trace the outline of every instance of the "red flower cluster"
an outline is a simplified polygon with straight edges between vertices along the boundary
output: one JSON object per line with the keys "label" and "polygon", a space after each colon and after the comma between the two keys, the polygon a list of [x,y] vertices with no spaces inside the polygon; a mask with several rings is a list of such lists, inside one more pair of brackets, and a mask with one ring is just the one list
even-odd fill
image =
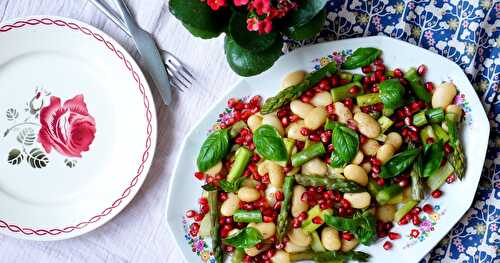
{"label": "red flower cluster", "polygon": [[[271,32],[273,28],[273,24],[272,20],[284,17],[288,12],[297,8],[298,4],[292,0],[284,0],[274,1],[278,3],[273,4],[271,0],[232,0],[233,5],[238,8],[246,7],[248,11],[247,28],[250,31],[256,31],[260,34],[266,34]],[[208,5],[210,6],[213,11],[218,10],[222,7],[228,6],[230,0],[206,0]]]}

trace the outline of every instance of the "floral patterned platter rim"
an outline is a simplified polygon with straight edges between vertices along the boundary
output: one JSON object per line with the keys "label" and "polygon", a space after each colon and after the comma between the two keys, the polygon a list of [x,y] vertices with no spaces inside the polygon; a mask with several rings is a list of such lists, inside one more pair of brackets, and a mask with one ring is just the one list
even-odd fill
{"label": "floral patterned platter rim", "polygon": [[371,262],[401,262],[402,257],[407,262],[417,262],[422,258],[437,244],[465,213],[471,204],[480,178],[486,152],[489,133],[488,120],[478,97],[469,81],[461,69],[454,63],[436,54],[405,42],[382,36],[368,37],[342,40],[318,44],[300,48],[280,58],[270,70],[258,76],[242,79],[224,96],[218,101],[188,134],[182,146],[169,188],[166,211],[169,229],[183,255],[186,262],[211,262],[213,258],[209,253],[210,241],[191,237],[185,232],[186,220],[183,214],[189,209],[196,208],[196,202],[201,192],[201,183],[192,176],[196,169],[195,161],[199,148],[207,134],[225,108],[228,99],[234,97],[243,98],[250,95],[260,95],[266,98],[276,93],[283,77],[288,73],[297,70],[313,70],[321,59],[331,59],[339,52],[347,52],[356,48],[369,46],[381,48],[384,61],[391,68],[399,67],[404,69],[422,64],[428,65],[427,79],[437,83],[451,80],[459,87],[461,94],[458,99],[463,101],[463,107],[467,108],[467,121],[463,131],[463,137],[467,159],[467,173],[464,181],[444,186],[444,195],[438,200],[428,199],[424,202],[432,203],[436,212],[425,219],[424,229],[412,229],[409,225],[396,227],[394,231],[398,232],[405,237],[395,242],[392,250],[387,251],[382,248],[383,239],[369,247],[361,246],[357,249],[373,254]]}
{"label": "floral patterned platter rim", "polygon": [[46,241],[71,238],[88,232],[104,224],[119,213],[137,193],[150,168],[156,145],[156,115],[154,102],[146,79],[135,61],[120,44],[98,29],[82,22],[67,18],[34,16],[25,18],[20,18],[0,24],[0,48],[10,51],[0,53],[0,171],[0,232],[17,238]]}

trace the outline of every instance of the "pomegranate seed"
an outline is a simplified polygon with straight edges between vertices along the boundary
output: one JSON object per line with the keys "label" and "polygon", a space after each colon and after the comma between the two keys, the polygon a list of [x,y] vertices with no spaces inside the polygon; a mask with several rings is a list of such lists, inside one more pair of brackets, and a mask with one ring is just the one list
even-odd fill
{"label": "pomegranate seed", "polygon": [[409,182],[408,178],[405,178],[403,179],[398,183],[400,187],[404,188],[408,186],[409,186]]}
{"label": "pomegranate seed", "polygon": [[202,172],[195,172],[194,175],[198,180],[202,180],[205,179],[205,174]]}
{"label": "pomegranate seed", "polygon": [[263,221],[267,223],[273,222],[273,217],[271,216],[263,216]]}
{"label": "pomegranate seed", "polygon": [[393,73],[394,77],[398,78],[402,78],[404,75],[404,74],[401,69],[397,68],[393,70]]}
{"label": "pomegranate seed", "polygon": [[284,196],[283,192],[279,191],[278,191],[276,192],[275,193],[275,197],[277,201],[282,201],[284,200]]}
{"label": "pomegranate seed", "polygon": [[332,87],[335,87],[339,85],[339,76],[337,75],[335,75],[330,78],[330,82]]}
{"label": "pomegranate seed", "polygon": [[392,244],[390,241],[386,241],[383,245],[383,247],[385,250],[389,250],[391,249],[393,245]]}
{"label": "pomegranate seed", "polygon": [[323,219],[322,221],[321,217],[317,216],[312,219],[312,223],[317,224],[319,225],[323,223]]}
{"label": "pomegranate seed", "polygon": [[190,233],[192,236],[196,236],[198,234],[200,226],[199,223],[192,223],[190,227]]}
{"label": "pomegranate seed", "polygon": [[413,118],[410,116],[408,116],[404,118],[404,121],[405,125],[409,126],[412,125]]}
{"label": "pomegranate seed", "polygon": [[429,82],[426,82],[424,85],[425,89],[430,92],[433,92],[434,88],[434,87],[433,83]]}
{"label": "pomegranate seed", "polygon": [[377,235],[378,238],[383,238],[387,236],[387,233],[382,231],[383,232],[378,232]]}
{"label": "pomegranate seed", "polygon": [[320,135],[316,134],[310,134],[309,137],[310,140],[313,141],[317,142],[321,140],[321,139]]}
{"label": "pomegranate seed", "polygon": [[199,204],[202,205],[207,205],[208,203],[208,199],[204,197],[203,197],[199,199]]}
{"label": "pomegranate seed", "polygon": [[383,111],[384,106],[383,103],[378,103],[374,105],[372,105],[374,111],[379,112]]}
{"label": "pomegranate seed", "polygon": [[421,223],[421,221],[418,215],[414,215],[412,218],[412,223],[417,226]]}
{"label": "pomegranate seed", "polygon": [[405,218],[403,218],[397,223],[400,225],[404,225],[408,224],[409,221]]}
{"label": "pomegranate seed", "polygon": [[329,115],[330,113],[330,115],[335,113],[335,109],[334,104],[330,104],[326,106],[326,110]]}
{"label": "pomegranate seed", "polygon": [[275,244],[275,248],[278,250],[280,250],[284,249],[285,245],[282,241],[281,243],[279,243]]}
{"label": "pomegranate seed", "polygon": [[246,255],[244,259],[244,263],[251,263],[252,261],[252,257],[248,255]]}
{"label": "pomegranate seed", "polygon": [[292,220],[292,227],[295,228],[299,228],[301,226],[301,222],[295,218],[293,219]]}
{"label": "pomegranate seed", "polygon": [[377,58],[373,63],[375,65],[379,65],[383,64],[383,60],[381,58]]}
{"label": "pomegranate seed", "polygon": [[260,103],[262,98],[260,97],[262,96],[257,95],[253,97],[252,97],[249,102],[250,104],[254,106],[258,106]]}
{"label": "pomegranate seed", "polygon": [[[272,249],[270,249],[266,252],[266,256],[269,258],[271,258],[275,255],[276,251]],[[275,242],[270,242],[273,243]]]}
{"label": "pomegranate seed", "polygon": [[390,231],[388,230],[392,229],[393,225],[392,222],[388,222],[383,225],[383,226],[386,231]]}
{"label": "pomegranate seed", "polygon": [[281,122],[284,127],[287,127],[289,124],[289,119],[287,117],[283,117],[282,119],[281,117]]}
{"label": "pomegranate seed", "polygon": [[379,64],[375,66],[377,72],[378,71],[385,71],[386,68],[385,65],[381,64]]}
{"label": "pomegranate seed", "polygon": [[348,91],[351,95],[355,96],[358,92],[359,91],[357,86],[352,86]]}
{"label": "pomegranate seed", "polygon": [[362,72],[365,74],[367,74],[371,72],[372,70],[371,66],[369,65],[362,67]]}
{"label": "pomegranate seed", "polygon": [[379,92],[379,88],[378,85],[373,85],[372,89],[371,90],[372,93],[376,93]]}
{"label": "pomegranate seed", "polygon": [[410,212],[410,213],[414,215],[418,215],[422,210],[420,207],[417,206],[413,208]]}
{"label": "pomegranate seed", "polygon": [[456,176],[453,174],[452,174],[448,176],[446,180],[447,183],[449,184],[453,183],[456,179]]}
{"label": "pomegranate seed", "polygon": [[375,166],[381,166],[382,164],[382,163],[379,159],[372,157],[370,161],[371,164]]}
{"label": "pomegranate seed", "polygon": [[299,116],[294,114],[294,115],[289,116],[289,121],[293,123],[294,122],[298,121],[300,118]]}
{"label": "pomegranate seed", "polygon": [[446,154],[451,154],[449,153],[453,152],[453,149],[450,144],[446,143],[444,146],[444,150]]}
{"label": "pomegranate seed", "polygon": [[426,141],[427,144],[431,144],[434,143],[434,139],[432,138],[427,138]]}
{"label": "pomegranate seed", "polygon": [[431,214],[433,212],[433,208],[432,205],[428,204],[425,204],[423,207],[423,211],[428,214]]}
{"label": "pomegranate seed", "polygon": [[351,207],[351,205],[349,201],[347,199],[343,198],[340,202],[341,206],[345,208],[346,208],[346,209]]}
{"label": "pomegranate seed", "polygon": [[280,118],[286,117],[288,115],[288,111],[284,109],[280,110],[277,112],[277,117]]}
{"label": "pomegranate seed", "polygon": [[440,198],[442,194],[442,190],[441,192],[438,188],[438,190],[433,191],[431,194],[432,197],[436,199]]}
{"label": "pomegranate seed", "polygon": [[400,239],[401,237],[401,235],[397,233],[393,232],[389,232],[388,237],[390,238],[388,239],[395,240]]}
{"label": "pomegranate seed", "polygon": [[324,132],[320,134],[320,138],[323,143],[328,143],[330,141],[331,137],[331,136],[328,132]]}
{"label": "pomegranate seed", "polygon": [[372,165],[371,171],[376,174],[379,174],[380,172],[380,166]]}
{"label": "pomegranate seed", "polygon": [[320,89],[324,91],[328,91],[330,90],[330,86],[329,82],[325,79],[324,79],[320,81],[319,85],[318,85]]}
{"label": "pomegranate seed", "polygon": [[195,220],[193,221],[199,222],[203,220],[204,216],[204,214],[196,214],[197,215],[194,215],[193,219]]}
{"label": "pomegranate seed", "polygon": [[353,235],[349,232],[343,232],[342,237],[342,239],[349,241],[351,241],[353,239]]}
{"label": "pomegranate seed", "polygon": [[261,249],[263,248],[264,244],[263,243],[259,243],[255,245],[256,248],[260,250]]}
{"label": "pomegranate seed", "polygon": [[200,210],[201,213],[203,214],[207,214],[209,211],[209,206],[207,205],[201,205]]}
{"label": "pomegranate seed", "polygon": [[360,135],[360,144],[363,144],[367,142],[368,138],[366,136],[362,135]]}
{"label": "pomegranate seed", "polygon": [[426,73],[427,69],[425,65],[421,64],[423,65],[420,65],[417,69],[417,73],[422,76]]}
{"label": "pomegranate seed", "polygon": [[192,218],[197,215],[196,211],[192,210],[188,210],[186,213],[186,217],[188,218]]}
{"label": "pomegranate seed", "polygon": [[281,207],[281,202],[277,201],[279,202],[277,202],[274,204],[273,209],[277,211],[280,211]]}
{"label": "pomegranate seed", "polygon": [[343,101],[343,103],[346,107],[351,108],[352,108],[353,104],[353,102],[352,98],[345,98]]}
{"label": "pomegranate seed", "polygon": [[300,133],[304,136],[308,136],[310,134],[310,130],[308,129],[309,128],[303,127],[300,129]]}
{"label": "pomegranate seed", "polygon": [[262,176],[262,183],[269,184],[270,182],[269,174],[264,174],[266,175]]}
{"label": "pomegranate seed", "polygon": [[360,108],[362,112],[367,113],[369,113],[370,109],[370,107],[368,106],[361,106]]}
{"label": "pomegranate seed", "polygon": [[385,184],[385,180],[382,178],[378,178],[377,177],[376,182],[379,186],[384,186]]}
{"label": "pomegranate seed", "polygon": [[304,211],[300,213],[297,217],[298,220],[302,222],[302,221],[306,220],[308,216],[307,212]]}
{"label": "pomegranate seed", "polygon": [[301,96],[300,99],[303,103],[309,103],[311,100],[311,98],[306,96]]}

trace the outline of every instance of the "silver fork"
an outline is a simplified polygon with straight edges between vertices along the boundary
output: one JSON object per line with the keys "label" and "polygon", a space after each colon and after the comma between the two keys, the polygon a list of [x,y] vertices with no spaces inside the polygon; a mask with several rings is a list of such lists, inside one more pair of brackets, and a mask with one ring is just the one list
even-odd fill
{"label": "silver fork", "polygon": [[[159,49],[165,65],[166,65],[167,73],[170,78],[170,84],[180,91],[182,92],[190,87],[195,78],[183,64],[171,53],[165,50]],[[88,0],[102,12],[129,36],[131,35],[123,21],[119,18],[120,16],[115,12],[113,8],[108,5],[105,0]]]}

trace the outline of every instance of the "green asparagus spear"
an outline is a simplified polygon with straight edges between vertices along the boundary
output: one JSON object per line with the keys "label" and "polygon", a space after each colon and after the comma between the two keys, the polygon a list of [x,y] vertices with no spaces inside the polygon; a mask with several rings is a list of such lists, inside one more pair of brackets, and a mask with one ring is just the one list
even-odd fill
{"label": "green asparagus spear", "polygon": [[241,176],[246,168],[252,156],[252,152],[245,147],[241,147],[236,151],[235,155],[235,159],[230,171],[227,177],[227,181],[231,183],[233,182]]}
{"label": "green asparagus spear", "polygon": [[430,103],[431,101],[431,93],[425,89],[423,80],[421,76],[420,76],[415,68],[410,68],[405,74],[405,78],[409,83],[413,91],[418,98],[426,103]]}
{"label": "green asparagus spear", "polygon": [[458,135],[458,127],[459,119],[457,113],[451,112],[447,112],[445,117],[448,128],[449,136],[450,137],[449,142],[453,148],[453,152],[448,155],[448,160],[453,167],[458,178],[462,180],[465,175],[465,157]]}
{"label": "green asparagus spear", "polygon": [[231,260],[231,263],[242,263],[246,254],[244,250],[245,249],[237,248],[234,253]]}
{"label": "green asparagus spear", "polygon": [[426,112],[425,111],[421,111],[417,113],[413,116],[413,125],[420,127],[428,123],[426,116]]}
{"label": "green asparagus spear", "polygon": [[209,211],[211,219],[212,224],[211,233],[210,231],[212,242],[212,249],[217,263],[223,263],[224,259],[223,260],[222,242],[219,233],[220,226],[219,221],[218,197],[218,191],[209,191],[208,194],[208,201],[210,210]]}
{"label": "green asparagus spear", "polygon": [[322,79],[328,76],[335,74],[337,70],[336,62],[331,62],[319,70],[311,73],[306,78],[303,82],[296,85],[291,86],[283,90],[273,97],[268,98],[263,105],[261,109],[261,114],[267,114],[272,112],[276,110],[295,99],[299,98],[302,94],[310,88],[317,84]]}
{"label": "green asparagus spear", "polygon": [[313,260],[317,262],[322,262],[335,260],[339,260],[344,261],[353,260],[361,262],[368,262],[370,255],[366,253],[358,251],[341,252],[339,251],[317,252],[311,251],[304,251],[306,252],[290,253],[290,260],[291,262],[307,260]]}
{"label": "green asparagus spear", "polygon": [[376,197],[377,202],[382,205],[386,204],[389,200],[403,192],[403,188],[398,185],[395,184],[384,187],[382,190],[381,189],[378,193]]}
{"label": "green asparagus spear", "polygon": [[293,154],[291,158],[291,163],[293,167],[298,167],[311,160],[317,157],[326,153],[325,146],[321,143],[313,143],[304,149],[303,151]]}
{"label": "green asparagus spear", "polygon": [[327,189],[336,190],[340,192],[347,193],[363,192],[366,191],[365,189],[353,181],[343,179],[335,178],[331,178],[315,176],[303,175],[297,174],[294,179],[300,184],[304,186],[323,186],[327,188]]}
{"label": "green asparagus spear", "polygon": [[238,210],[234,213],[233,218],[233,220],[236,222],[243,222],[248,223],[253,222],[258,223],[262,222],[262,214],[260,210],[254,210],[250,211],[244,210]]}
{"label": "green asparagus spear", "polygon": [[442,108],[431,108],[433,109],[428,109],[425,113],[430,123],[441,123],[445,118],[444,112]]}
{"label": "green asparagus spear", "polygon": [[370,93],[368,94],[360,95],[356,97],[356,99],[358,106],[362,107],[363,106],[367,106],[376,104],[382,102],[378,93]]}
{"label": "green asparagus spear", "polygon": [[413,200],[422,200],[424,197],[424,189],[422,177],[421,171],[422,173],[422,155],[420,154],[413,165],[410,175],[411,179],[411,196]]}
{"label": "green asparagus spear", "polygon": [[289,221],[288,220],[291,200],[292,194],[293,193],[294,177],[292,176],[287,176],[284,181],[283,187],[284,199],[282,202],[279,217],[278,215],[277,224],[278,224],[277,229],[277,237],[279,241],[280,242],[281,242],[287,231]]}
{"label": "green asparagus spear", "polygon": [[355,81],[355,82],[348,83],[338,87],[331,89],[331,93],[333,101],[334,102],[340,101],[348,97],[354,97],[355,94],[350,93],[349,90],[353,87],[357,87],[360,92],[363,86],[359,81]]}

